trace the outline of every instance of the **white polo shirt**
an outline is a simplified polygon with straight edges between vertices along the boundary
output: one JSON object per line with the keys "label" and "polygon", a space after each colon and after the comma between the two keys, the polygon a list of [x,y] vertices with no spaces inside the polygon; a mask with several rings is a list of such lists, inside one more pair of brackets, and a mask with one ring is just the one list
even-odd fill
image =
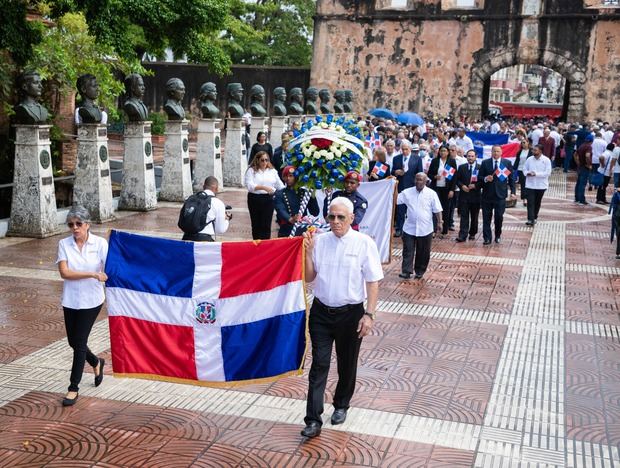
{"label": "white polo shirt", "polygon": [[416,187],[411,187],[398,194],[397,200],[397,204],[405,204],[407,207],[407,217],[402,230],[409,235],[419,237],[427,236],[433,232],[433,214],[438,213],[443,211],[438,197],[435,191],[427,187],[423,188],[419,193]]}
{"label": "white polo shirt", "polygon": [[346,234],[339,238],[331,232],[324,233],[316,236],[312,259],[317,276],[314,281],[313,295],[328,307],[335,307],[362,303],[366,298],[365,283],[379,281],[384,277],[379,254],[376,244],[368,235],[361,233],[350,228]]}
{"label": "white polo shirt", "polygon": [[[529,189],[544,190],[548,189],[549,184],[548,181],[552,171],[551,160],[542,154],[538,159],[534,156],[529,157],[525,163],[524,172],[526,176],[525,187]],[[527,175],[530,172],[534,172],[536,176]]]}
{"label": "white polo shirt", "polygon": [[[67,237],[59,242],[57,263],[65,260],[69,269],[81,272],[103,272],[108,250],[107,241],[103,238],[90,233],[80,252],[73,236]],[[62,306],[74,309],[90,309],[103,303],[105,299],[103,283],[93,278],[75,280],[64,280],[62,299]]]}

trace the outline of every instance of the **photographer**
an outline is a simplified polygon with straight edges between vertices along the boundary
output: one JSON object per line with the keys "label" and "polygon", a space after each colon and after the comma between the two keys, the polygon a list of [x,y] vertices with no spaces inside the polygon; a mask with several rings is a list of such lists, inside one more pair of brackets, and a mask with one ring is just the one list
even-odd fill
{"label": "photographer", "polygon": [[219,187],[219,183],[216,177],[210,176],[205,179],[203,190],[189,197],[184,204],[180,214],[178,226],[184,231],[183,240],[196,241],[204,241],[211,242],[215,241],[215,234],[222,234],[226,232],[229,226],[229,221],[232,217],[230,211],[231,207],[225,206],[223,202],[216,197]]}

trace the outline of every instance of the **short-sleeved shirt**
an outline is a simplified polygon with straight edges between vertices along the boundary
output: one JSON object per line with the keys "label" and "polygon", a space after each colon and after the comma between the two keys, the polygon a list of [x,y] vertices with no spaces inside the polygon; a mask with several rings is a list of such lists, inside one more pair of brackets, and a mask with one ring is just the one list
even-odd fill
{"label": "short-sleeved shirt", "polygon": [[[69,269],[80,272],[103,272],[107,255],[108,247],[107,241],[103,238],[90,233],[80,252],[73,236],[67,237],[59,242],[57,263],[65,260]],[[105,297],[103,284],[95,278],[74,280],[64,280],[61,306],[74,309],[89,309],[98,306],[104,302]]]}
{"label": "short-sleeved shirt", "polygon": [[362,303],[366,298],[365,282],[377,282],[384,277],[378,249],[375,242],[367,235],[349,228],[348,232],[339,238],[331,232],[321,234],[316,236],[312,259],[316,273],[313,292],[315,297],[324,304],[331,307],[338,307]]}
{"label": "short-sleeved shirt", "polygon": [[422,191],[418,191],[416,187],[411,187],[398,194],[397,200],[397,204],[404,204],[407,208],[407,217],[403,227],[403,231],[412,236],[421,237],[429,235],[433,232],[433,214],[438,213],[442,211],[442,207],[436,192],[428,187],[423,188]]}

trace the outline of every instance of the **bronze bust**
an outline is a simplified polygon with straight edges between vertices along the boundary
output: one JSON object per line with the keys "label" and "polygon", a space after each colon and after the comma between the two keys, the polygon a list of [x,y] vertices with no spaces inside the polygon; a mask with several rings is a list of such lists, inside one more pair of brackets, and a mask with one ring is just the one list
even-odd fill
{"label": "bronze bust", "polygon": [[320,106],[320,110],[322,114],[328,114],[332,112],[330,107],[329,106],[329,102],[331,98],[330,91],[325,88],[320,90],[319,95],[321,103]]}
{"label": "bronze bust", "polygon": [[243,98],[243,89],[241,83],[229,83],[227,87],[228,101],[228,111],[229,117],[234,118],[241,118],[245,112],[241,103]]}
{"label": "bronze bust", "polygon": [[276,116],[286,116],[286,108],[285,104],[286,100],[286,91],[284,87],[276,87],[274,90],[274,98],[272,114]]}
{"label": "bronze bust", "polygon": [[342,114],[346,111],[344,110],[345,100],[345,91],[343,90],[337,90],[334,94],[335,101],[333,110],[335,114]]}
{"label": "bronze bust", "polygon": [[126,92],[128,97],[124,105],[124,110],[128,117],[129,121],[136,122],[144,121],[148,119],[148,110],[144,103],[141,100],[144,95],[145,88],[142,77],[138,74],[132,73],[127,76],[124,81]]}
{"label": "bronze bust", "polygon": [[172,78],[167,81],[166,86],[167,101],[164,105],[164,110],[168,116],[168,120],[183,120],[185,117],[185,111],[182,105],[182,101],[185,94],[185,87],[183,82],[178,78]]}
{"label": "bronze bust", "polygon": [[290,94],[290,103],[288,109],[288,115],[301,115],[305,112],[302,105],[303,97],[303,92],[301,88],[297,87],[291,89]]}
{"label": "bronze bust", "polygon": [[345,89],[347,90],[344,90],[345,96],[344,109],[345,113],[353,113],[353,91],[349,89]]}
{"label": "bronze bust", "polygon": [[264,117],[266,114],[266,110],[264,106],[265,97],[265,93],[264,88],[260,85],[255,85],[251,86],[250,95],[250,112],[253,117]]}
{"label": "bronze bust", "polygon": [[37,72],[31,71],[23,72],[18,78],[17,83],[20,101],[14,108],[15,114],[15,123],[25,125],[38,125],[46,123],[48,116],[47,109],[37,102],[41,96],[42,88],[41,77]]}
{"label": "bronze bust", "polygon": [[76,86],[81,99],[78,105],[78,113],[80,123],[89,124],[94,124],[101,123],[103,115],[100,109],[95,103],[99,93],[99,87],[95,76],[91,74],[84,74],[77,79]]}
{"label": "bronze bust", "polygon": [[207,119],[215,119],[219,117],[220,112],[216,105],[217,95],[217,89],[215,84],[211,82],[206,82],[201,86],[200,91],[200,102],[201,108],[202,118]]}
{"label": "bronze bust", "polygon": [[317,104],[318,94],[318,90],[314,87],[309,87],[306,91],[305,113],[309,115],[316,115],[318,112]]}

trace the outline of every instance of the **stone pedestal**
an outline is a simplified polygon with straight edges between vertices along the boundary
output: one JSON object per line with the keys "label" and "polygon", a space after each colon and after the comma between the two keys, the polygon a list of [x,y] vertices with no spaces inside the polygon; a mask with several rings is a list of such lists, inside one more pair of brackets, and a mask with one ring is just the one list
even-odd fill
{"label": "stone pedestal", "polygon": [[220,190],[224,185],[221,151],[220,119],[200,119],[198,123],[197,142],[197,152],[194,167],[194,173],[193,182],[195,190],[202,190],[205,178],[212,175],[218,179]]}
{"label": "stone pedestal", "polygon": [[157,199],[153,158],[153,152],[151,140],[151,121],[129,122],[125,125],[123,175],[121,193],[119,203],[119,210],[142,211],[149,211],[157,208]]}
{"label": "stone pedestal", "polygon": [[183,120],[181,121],[166,121],[165,128],[164,163],[162,181],[159,199],[161,200],[182,202],[193,193],[192,189],[188,134],[189,132],[189,120]]}
{"label": "stone pedestal", "polygon": [[57,222],[57,212],[52,167],[49,133],[51,126],[47,125],[16,125],[15,158],[12,199],[10,218],[7,236],[17,236],[42,238],[57,234],[59,230]]}
{"label": "stone pedestal", "polygon": [[268,135],[268,130],[266,124],[267,118],[263,117],[252,117],[250,129],[250,141],[251,145],[257,142],[257,136],[260,131],[264,132]]}
{"label": "stone pedestal", "polygon": [[243,136],[245,129],[242,118],[228,118],[227,123],[225,150],[223,165],[223,175],[225,186],[243,187],[245,173],[248,167],[246,150]]}
{"label": "stone pedestal", "polygon": [[83,124],[78,127],[78,145],[77,164],[75,170],[75,179],[73,195],[74,202],[82,206],[88,210],[94,222],[100,223],[114,219],[111,177],[108,155],[108,146],[107,129],[105,125],[89,124]]}
{"label": "stone pedestal", "polygon": [[281,146],[281,139],[282,133],[288,129],[287,121],[287,117],[283,116],[271,116],[271,126],[270,130],[271,132],[270,137],[270,141],[274,149]]}

